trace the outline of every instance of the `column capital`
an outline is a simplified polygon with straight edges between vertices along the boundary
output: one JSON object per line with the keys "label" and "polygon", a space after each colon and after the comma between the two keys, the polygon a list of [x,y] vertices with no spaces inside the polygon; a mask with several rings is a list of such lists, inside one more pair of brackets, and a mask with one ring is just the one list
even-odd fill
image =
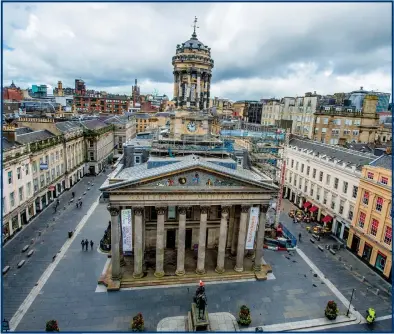
{"label": "column capital", "polygon": [[111,216],[118,216],[120,212],[120,211],[119,207],[109,205],[108,204],[107,209],[110,213]]}
{"label": "column capital", "polygon": [[229,214],[231,207],[231,206],[226,205],[222,205],[221,208],[222,215],[225,214]]}
{"label": "column capital", "polygon": [[134,207],[133,210],[135,215],[138,216],[142,216],[144,209],[144,207]]}
{"label": "column capital", "polygon": [[269,205],[267,204],[262,204],[261,206],[260,204],[260,209],[261,213],[267,213],[268,209],[269,209]]}
{"label": "column capital", "polygon": [[179,214],[181,215],[185,215],[186,214],[186,210],[190,207],[186,206],[179,206],[178,209]]}
{"label": "column capital", "polygon": [[167,210],[167,207],[162,206],[160,207],[155,207],[156,210],[158,215],[164,215]]}
{"label": "column capital", "polygon": [[242,205],[241,208],[242,213],[248,213],[250,209],[250,205]]}
{"label": "column capital", "polygon": [[210,208],[210,206],[200,206],[200,210],[201,214],[207,214],[209,212]]}

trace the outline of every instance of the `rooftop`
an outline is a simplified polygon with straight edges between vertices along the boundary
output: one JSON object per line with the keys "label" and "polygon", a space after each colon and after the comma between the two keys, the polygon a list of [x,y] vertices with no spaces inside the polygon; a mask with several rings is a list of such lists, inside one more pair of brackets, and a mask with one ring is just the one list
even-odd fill
{"label": "rooftop", "polygon": [[377,159],[371,162],[369,165],[376,167],[380,167],[388,170],[392,170],[392,155],[390,154],[391,155],[384,154]]}
{"label": "rooftop", "polygon": [[289,142],[289,146],[295,146],[304,149],[311,150],[318,153],[320,157],[324,155],[333,159],[339,160],[339,162],[343,162],[355,165],[359,169],[363,166],[369,164],[377,157],[370,153],[363,152],[359,152],[355,150],[350,149],[326,144],[306,139],[292,138]]}
{"label": "rooftop", "polygon": [[34,142],[51,138],[55,137],[55,135],[54,134],[47,130],[40,130],[38,131],[34,131],[27,133],[22,134],[17,136],[17,142],[22,143],[20,144],[25,144]]}

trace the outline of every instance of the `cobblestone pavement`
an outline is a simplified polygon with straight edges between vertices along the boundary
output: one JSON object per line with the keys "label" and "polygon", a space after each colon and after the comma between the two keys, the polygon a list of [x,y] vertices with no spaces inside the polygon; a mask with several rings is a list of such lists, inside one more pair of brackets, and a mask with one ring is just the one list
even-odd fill
{"label": "cobblestone pavement", "polygon": [[[53,256],[56,255],[68,237],[67,232],[74,229],[78,223],[86,213],[94,201],[96,201],[100,193],[98,189],[104,181],[106,176],[102,174],[95,177],[85,177],[72,188],[59,196],[60,204],[56,214],[54,214],[53,203],[41,213],[11,240],[2,248],[2,257],[3,267],[9,265],[11,268],[7,274],[3,276],[3,288],[2,292],[3,304],[3,318],[10,319],[14,314],[35,285],[47,267],[52,261]],[[83,197],[83,205],[81,209],[76,209],[74,204],[68,205],[73,190],[76,198]],[[29,250],[34,248],[34,254],[28,259],[27,252],[23,253],[21,251],[25,245],[30,245]],[[24,258],[26,261],[24,266],[18,269],[16,264]],[[93,187],[87,192],[88,182],[94,182]],[[38,236],[38,231],[41,231],[41,236]],[[32,239],[34,239],[34,244],[30,244]],[[87,191],[86,195],[82,195],[84,191]],[[66,206],[65,211],[62,207]]]}
{"label": "cobblestone pavement", "polygon": [[[104,204],[100,204],[94,212],[68,250],[65,257],[61,261],[25,315],[16,330],[30,330],[38,331],[43,329],[47,320],[56,318],[62,331],[111,331],[129,330],[130,321],[138,312],[142,312],[147,331],[156,331],[159,321],[166,317],[185,316],[190,308],[195,288],[182,286],[159,289],[139,289],[105,293],[96,293],[97,279],[102,271],[107,260],[106,256],[96,251],[81,252],[80,239],[87,237],[97,241],[101,238],[110,216]],[[341,313],[346,313],[346,306],[341,304],[328,288],[315,277],[306,263],[294,251],[292,255],[287,253],[268,251],[264,254],[266,261],[272,265],[276,280],[218,284],[206,283],[209,313],[228,312],[237,317],[240,306],[244,304],[250,306],[253,326],[291,322],[322,317],[327,300],[337,300]]]}
{"label": "cobblestone pavement", "polygon": [[379,321],[375,322],[372,326],[369,326],[365,324],[358,324],[354,325],[342,326],[325,330],[321,330],[318,332],[351,332],[355,333],[368,332],[385,332],[389,333],[392,332],[390,328],[392,328],[392,319],[388,319],[388,320]]}
{"label": "cobblestone pavement", "polygon": [[[330,237],[322,238],[321,241],[310,242],[311,234],[307,233],[306,226],[311,224],[298,223],[294,224],[288,215],[288,212],[293,205],[288,201],[284,199],[284,209],[280,220],[296,237],[301,231],[302,235],[302,242],[298,243],[298,247],[302,250],[323,273],[338,289],[349,301],[353,290],[356,288],[352,303],[359,312],[363,315],[368,307],[374,307],[378,317],[392,314],[392,296],[386,291],[392,287],[382,278],[370,268],[346,249],[341,249],[334,255],[327,250],[322,251],[318,249],[318,245],[334,244],[335,240]],[[376,288],[380,289],[378,296],[376,293]],[[361,281],[364,275],[365,281]],[[350,264],[352,268],[350,271]]]}

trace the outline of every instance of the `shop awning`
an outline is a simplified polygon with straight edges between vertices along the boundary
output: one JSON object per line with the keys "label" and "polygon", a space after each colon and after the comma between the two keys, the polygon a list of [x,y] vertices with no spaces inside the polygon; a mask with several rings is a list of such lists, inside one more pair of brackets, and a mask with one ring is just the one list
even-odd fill
{"label": "shop awning", "polygon": [[303,206],[304,208],[308,208],[313,204],[309,202],[305,202]]}
{"label": "shop awning", "polygon": [[327,222],[331,222],[333,218],[329,215],[326,215],[322,220],[322,222],[327,223]]}
{"label": "shop awning", "polygon": [[309,210],[310,212],[314,212],[318,211],[318,207],[314,206],[312,206]]}

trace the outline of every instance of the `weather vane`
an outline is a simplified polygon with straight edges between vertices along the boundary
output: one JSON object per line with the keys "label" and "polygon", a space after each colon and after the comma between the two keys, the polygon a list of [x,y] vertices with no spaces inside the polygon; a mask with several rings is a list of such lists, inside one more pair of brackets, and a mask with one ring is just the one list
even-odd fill
{"label": "weather vane", "polygon": [[194,24],[192,26],[194,29],[193,36],[196,37],[196,29],[200,28],[197,26],[197,22],[198,20],[196,16],[195,15]]}

